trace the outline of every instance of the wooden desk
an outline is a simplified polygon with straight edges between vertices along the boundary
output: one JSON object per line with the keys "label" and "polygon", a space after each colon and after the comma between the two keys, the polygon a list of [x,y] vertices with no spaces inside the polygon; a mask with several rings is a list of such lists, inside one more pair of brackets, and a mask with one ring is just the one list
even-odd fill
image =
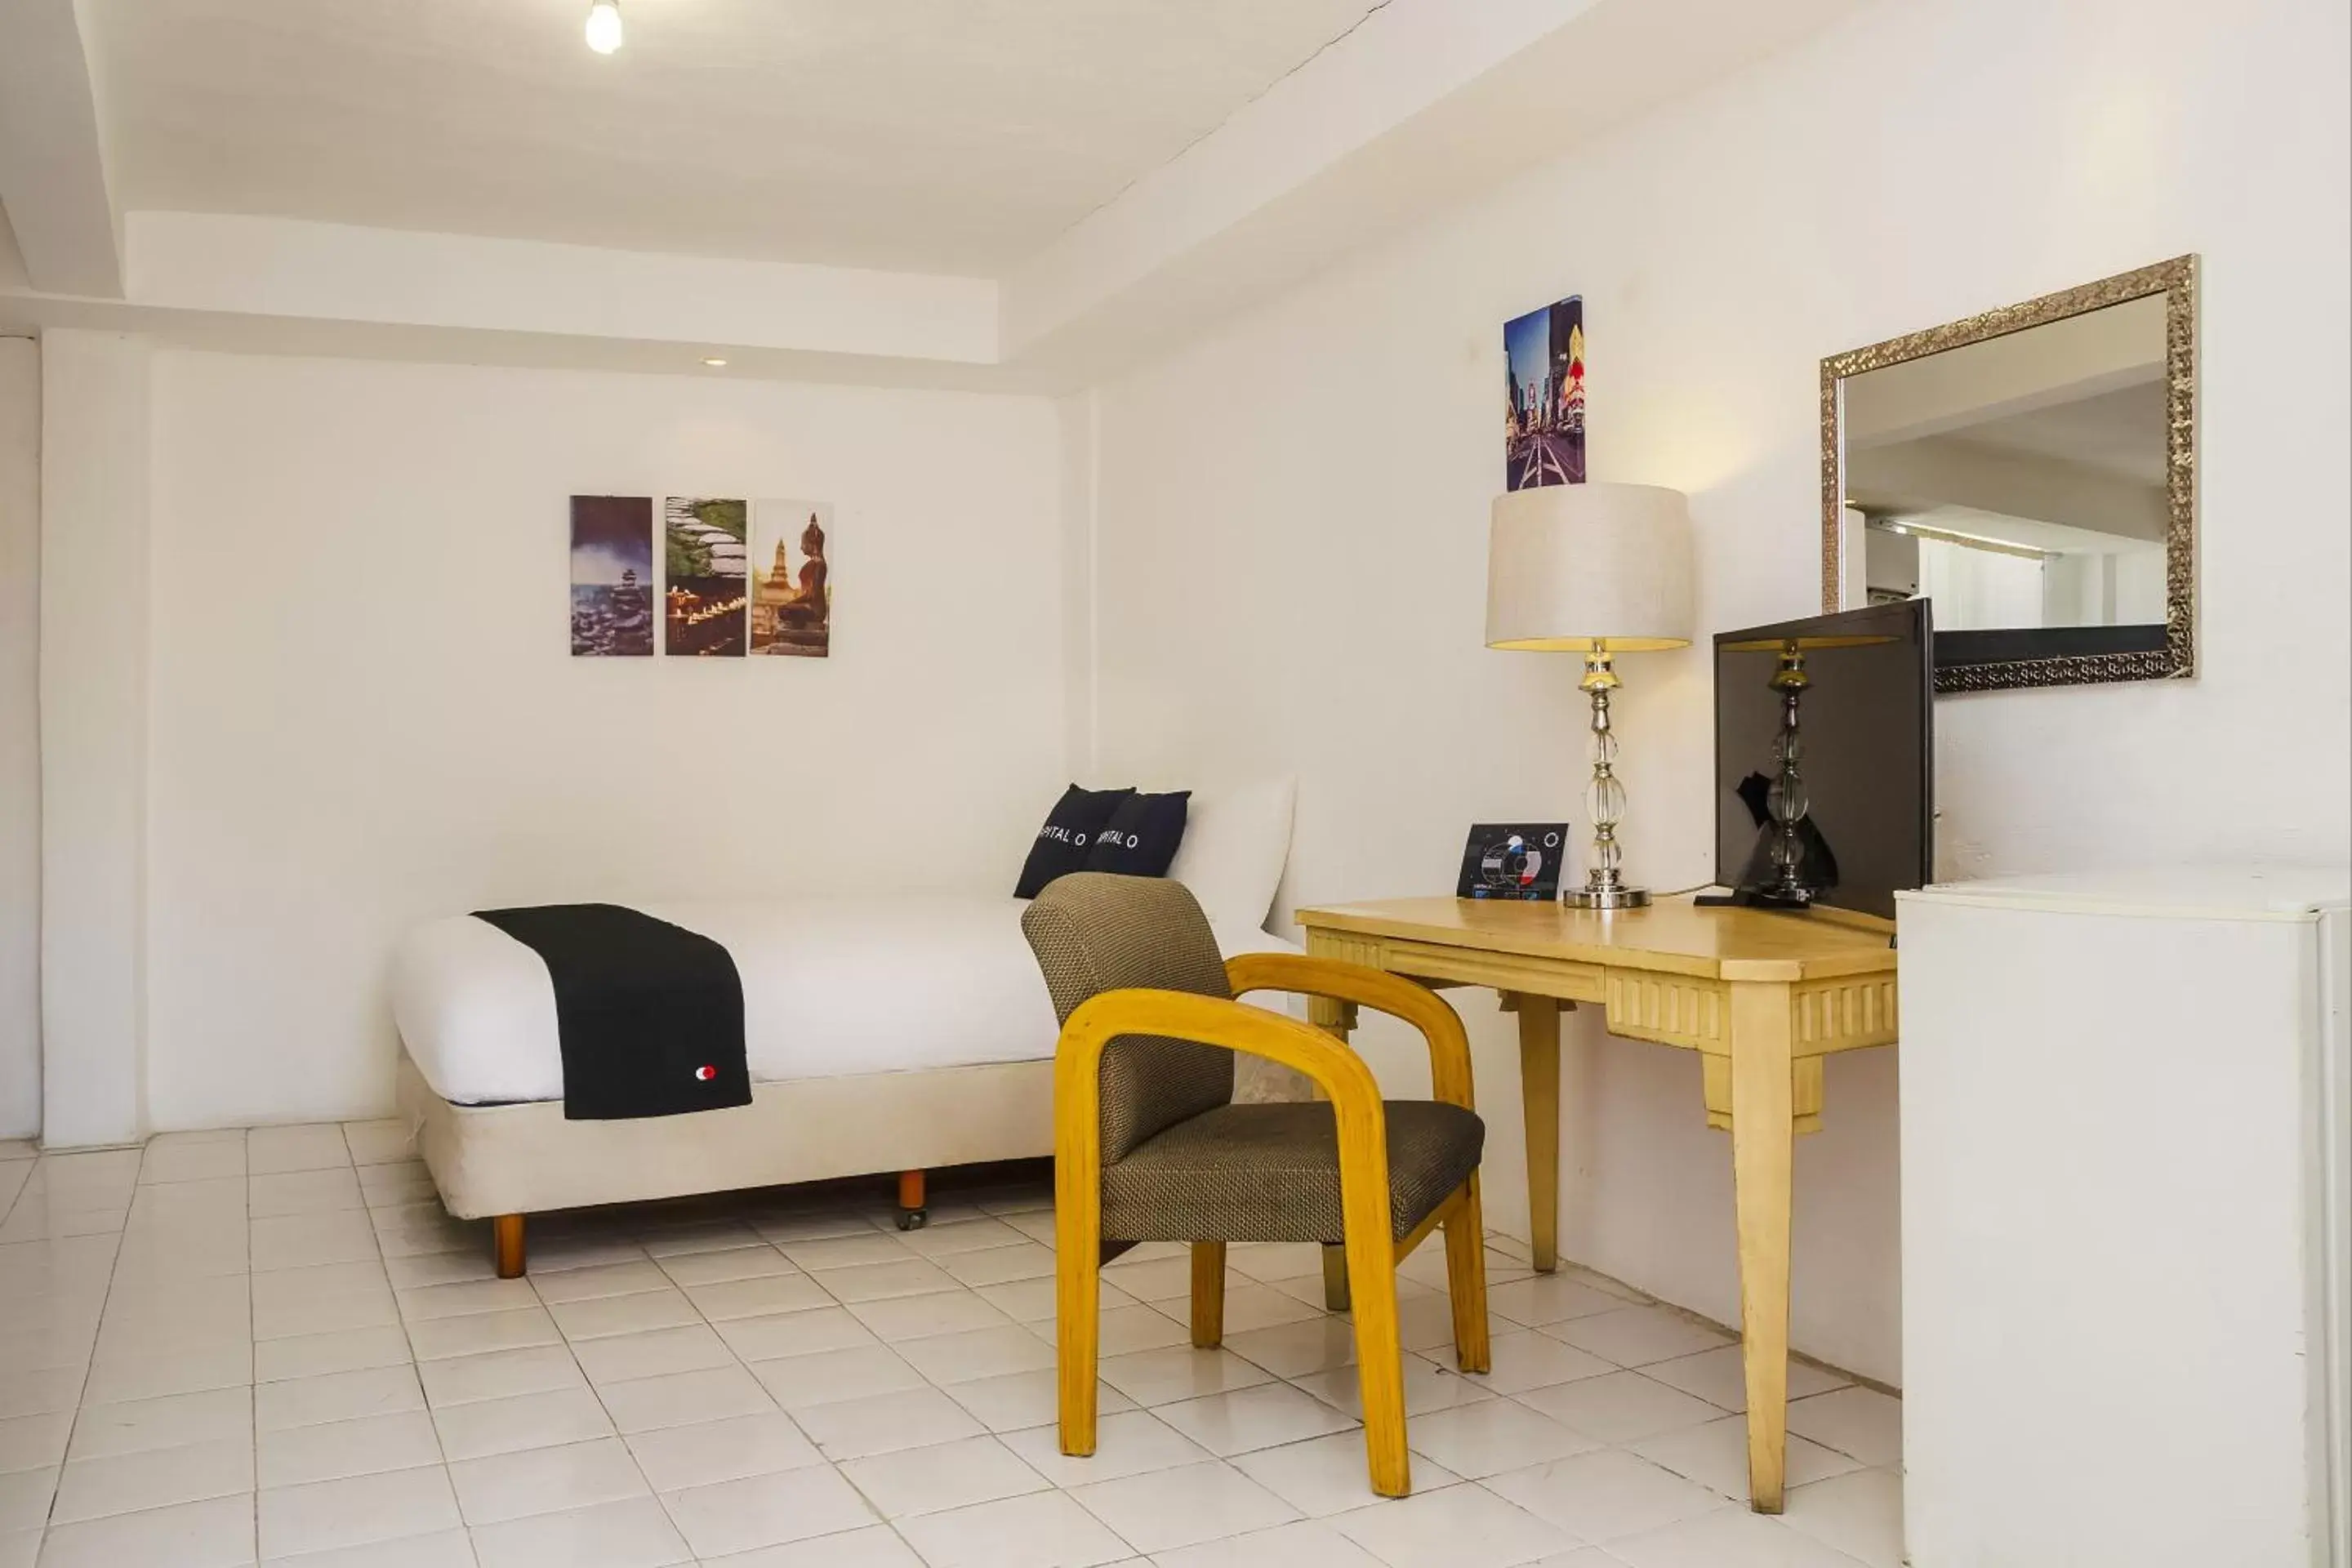
{"label": "wooden desk", "polygon": [[[1535,1268],[1547,1273],[1557,1268],[1560,1007],[1599,1003],[1612,1034],[1700,1052],[1706,1121],[1731,1132],[1748,1414],[1751,1506],[1759,1513],[1781,1510],[1784,1479],[1793,1135],[1819,1126],[1826,1054],[1895,1042],[1896,958],[1885,926],[1860,917],[1696,908],[1685,898],[1606,915],[1558,905],[1423,898],[1300,910],[1310,952],[1438,984],[1491,986],[1518,1016]],[[1315,999],[1312,1021],[1344,1038],[1356,1021],[1348,1005]]]}

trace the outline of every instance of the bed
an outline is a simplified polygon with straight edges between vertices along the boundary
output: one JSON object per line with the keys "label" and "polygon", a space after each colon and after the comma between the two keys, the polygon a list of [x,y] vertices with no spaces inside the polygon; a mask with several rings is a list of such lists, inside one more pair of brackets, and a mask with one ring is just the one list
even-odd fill
{"label": "bed", "polygon": [[[462,915],[430,921],[409,932],[394,957],[391,1000],[401,1040],[398,1099],[446,1208],[458,1218],[491,1218],[499,1276],[525,1271],[524,1217],[537,1212],[896,1172],[903,1228],[924,1223],[926,1173],[940,1167],[1050,1155],[1055,1014],[1019,924],[1025,900],[986,895],[814,896],[763,902],[640,902],[635,908],[725,946],[740,980],[751,1104],[681,1115],[613,1121],[566,1121],[553,985],[538,953],[484,921]],[[1288,786],[1279,794],[1279,845],[1267,869],[1274,800],[1239,793],[1202,809],[1171,872],[1194,888],[1226,952],[1300,950],[1261,929],[1288,844]]]}

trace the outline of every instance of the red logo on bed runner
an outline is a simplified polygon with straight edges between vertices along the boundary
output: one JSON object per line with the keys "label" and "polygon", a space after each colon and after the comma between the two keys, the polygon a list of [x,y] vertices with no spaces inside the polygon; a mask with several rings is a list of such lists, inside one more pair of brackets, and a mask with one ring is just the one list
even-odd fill
{"label": "red logo on bed runner", "polygon": [[717,1075],[716,1068],[708,1064],[697,1068],[694,1075],[698,1081],[709,1082],[715,1079]]}

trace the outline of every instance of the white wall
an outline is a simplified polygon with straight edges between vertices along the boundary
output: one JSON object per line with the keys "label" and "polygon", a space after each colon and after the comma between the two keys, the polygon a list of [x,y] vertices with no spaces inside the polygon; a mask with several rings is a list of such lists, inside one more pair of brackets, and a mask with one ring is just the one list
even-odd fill
{"label": "white wall", "polygon": [[56,329],[43,339],[39,684],[40,704],[43,1095],[42,1138],[52,1148],[134,1142],[144,1129],[150,646],[151,344],[134,334]]}
{"label": "white wall", "polygon": [[40,1125],[39,903],[40,839],[38,725],[40,366],[37,346],[31,339],[0,338],[0,1139],[37,1133]]}
{"label": "white wall", "polygon": [[[2347,853],[2347,247],[2345,10],[2277,0],[2219,8],[2188,0],[1917,0],[1874,8],[1798,50],[1517,183],[1099,392],[1094,623],[1100,641],[1099,743],[1111,772],[1208,778],[1281,769],[1302,779],[1287,902],[1328,901],[1447,887],[1469,821],[1574,809],[1581,764],[1574,661],[1481,648],[1486,507],[1499,486],[1500,322],[1566,292],[1583,293],[1590,336],[1593,474],[1688,489],[1699,534],[1702,627],[1755,624],[1819,608],[1816,368],[1824,355],[2190,250],[2203,254],[2201,672],[2196,683],[1988,695],[1937,705],[1943,859],[1953,875],[2240,854],[2337,859]],[[1696,1058],[1599,1037],[1580,1018],[1565,1098],[1563,1242],[1570,1254],[1722,1320],[1737,1317],[1727,1142],[1703,1127]],[[1880,1378],[1899,1379],[1894,1052],[1864,1052],[1830,1064],[1825,1131],[1800,1145],[1794,1335],[1800,1347]],[[1709,672],[1697,650],[1627,659],[1622,718],[1631,868],[1663,889],[1709,876]],[[1524,1225],[1515,1057],[1484,999],[1472,1018],[1495,1142],[1489,1212]],[[1420,1070],[1375,1037],[1402,1087]]]}
{"label": "white wall", "polygon": [[[922,885],[1008,889],[1035,822],[1066,779],[1055,411],[1048,400],[654,377],[165,353],[155,363],[149,1043],[151,1114],[156,1129],[385,1112],[391,1104],[394,1040],[383,987],[391,946],[410,921],[470,908],[569,899],[751,896],[894,874]],[[827,661],[575,660],[567,655],[567,495],[669,492],[826,499],[835,503],[834,650]]]}

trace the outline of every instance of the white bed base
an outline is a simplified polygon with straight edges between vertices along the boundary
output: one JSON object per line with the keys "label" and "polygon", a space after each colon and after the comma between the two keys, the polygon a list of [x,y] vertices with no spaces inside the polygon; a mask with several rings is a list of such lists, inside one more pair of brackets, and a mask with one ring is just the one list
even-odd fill
{"label": "white bed base", "polygon": [[931,1168],[1052,1154],[1052,1059],[754,1083],[751,1105],[669,1117],[619,1121],[565,1121],[561,1101],[467,1107],[439,1098],[404,1051],[399,1072],[399,1102],[446,1210],[459,1218],[492,1218],[499,1277],[514,1278],[524,1272],[524,1218],[530,1213],[898,1172],[903,1225],[920,1224],[923,1173]]}

